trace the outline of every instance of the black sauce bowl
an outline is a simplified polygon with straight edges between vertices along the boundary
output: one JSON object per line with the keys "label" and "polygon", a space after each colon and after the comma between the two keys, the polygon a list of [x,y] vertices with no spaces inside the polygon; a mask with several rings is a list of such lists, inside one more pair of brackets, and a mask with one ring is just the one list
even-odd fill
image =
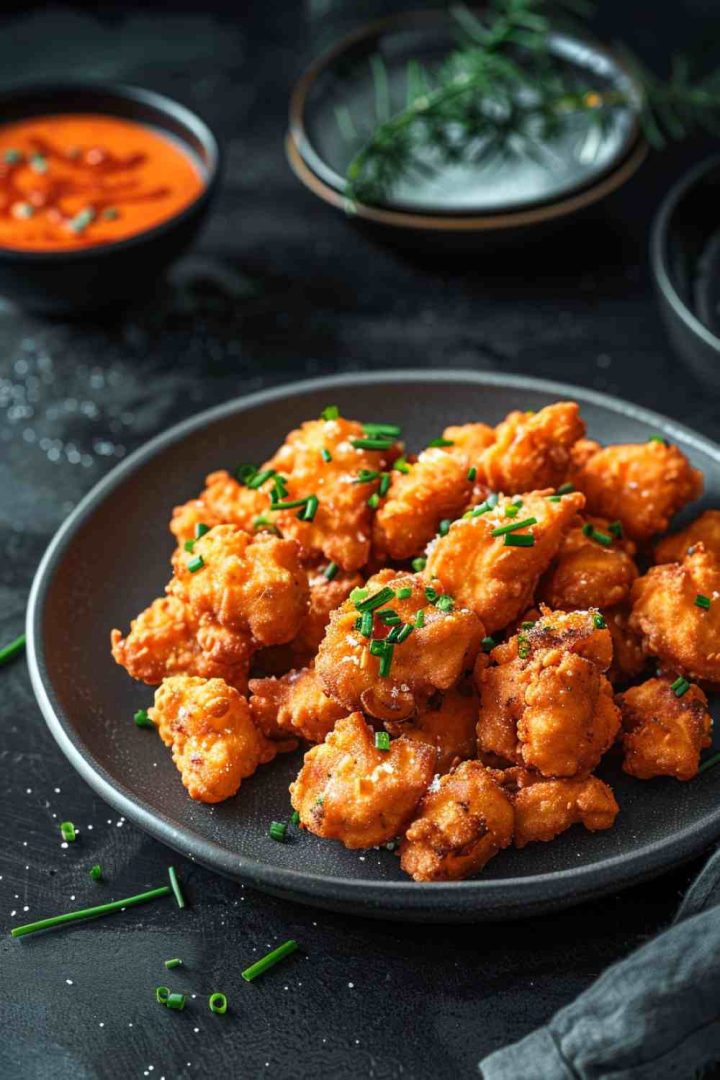
{"label": "black sauce bowl", "polygon": [[650,260],[661,312],[672,343],[680,356],[703,382],[720,385],[720,155],[715,155],[698,165],[680,179],[664,199],[653,223],[650,246]]}
{"label": "black sauce bowl", "polygon": [[95,311],[127,302],[150,290],[160,271],[190,243],[204,218],[217,186],[221,160],[220,148],[214,134],[200,118],[184,106],[156,92],[120,84],[66,83],[17,86],[0,92],[0,115],[4,123],[34,116],[71,113],[98,113],[141,122],[173,136],[192,154],[204,173],[204,188],[190,204],[156,226],[124,240],[70,251],[25,251],[0,247],[0,296],[26,308],[51,314]]}

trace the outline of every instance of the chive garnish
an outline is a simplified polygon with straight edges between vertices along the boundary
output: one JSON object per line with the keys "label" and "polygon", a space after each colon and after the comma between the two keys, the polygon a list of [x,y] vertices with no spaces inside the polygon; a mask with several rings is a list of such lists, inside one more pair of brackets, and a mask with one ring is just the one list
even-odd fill
{"label": "chive garnish", "polygon": [[369,589],[365,587],[355,587],[351,592],[349,598],[352,602],[356,604],[368,597],[369,593]]}
{"label": "chive garnish", "polygon": [[329,581],[333,580],[336,576],[339,571],[339,567],[337,563],[331,561],[327,566],[323,572],[323,576]]}
{"label": "chive garnish", "polygon": [[176,992],[174,993],[170,993],[165,1002],[166,1008],[173,1010],[180,1010],[184,1009],[186,1001],[185,995],[181,993]]}
{"label": "chive garnish", "polygon": [[320,415],[322,420],[329,421],[338,419],[340,415],[339,407],[336,405],[329,405],[323,409]]}
{"label": "chive garnish", "polygon": [[23,160],[23,155],[20,151],[11,148],[5,151],[3,157],[4,162],[8,164],[17,164]]}
{"label": "chive garnish", "polygon": [[595,613],[593,616],[593,621],[595,629],[607,629],[607,624],[605,618],[599,613]]}
{"label": "chive garnish", "polygon": [[535,626],[535,621],[531,620],[526,620],[521,623],[521,629],[525,630],[530,629]]}
{"label": "chive garnish", "polygon": [[450,529],[451,523],[451,519],[442,519],[439,524],[438,531],[440,536],[446,536]]}
{"label": "chive garnish", "polygon": [[285,478],[281,475],[276,473],[273,478],[273,488],[270,494],[271,502],[275,503],[280,501],[287,497],[288,493]]}
{"label": "chive garnish", "polygon": [[605,547],[611,546],[613,541],[613,537],[597,529],[590,523],[586,523],[582,529],[583,535],[589,538]]}
{"label": "chive garnish", "polygon": [[178,958],[173,958],[164,961],[164,965],[166,969],[170,970],[182,965],[182,960]]}
{"label": "chive garnish", "polygon": [[281,535],[276,525],[272,522],[265,515],[260,515],[253,519],[253,528],[257,531],[261,529],[272,533],[278,536]]}
{"label": "chive garnish", "polygon": [[155,990],[155,995],[157,1003],[165,1005],[167,1002],[170,995],[170,991],[168,987],[162,986],[158,986]]}
{"label": "chive garnish", "polygon": [[267,469],[256,473],[247,481],[247,487],[254,490],[259,489],[264,483],[275,475],[275,470],[271,469]]}
{"label": "chive garnish", "polygon": [[214,992],[209,997],[208,1002],[210,1011],[221,1016],[227,1012],[228,1003],[226,995],[221,992]]}
{"label": "chive garnish", "polygon": [[553,502],[556,503],[561,501],[561,496],[554,494],[556,495],[553,495],[547,496],[547,501]]}
{"label": "chive garnish", "polygon": [[495,647],[496,643],[495,639],[491,636],[488,635],[481,640],[481,646],[484,652],[488,653]]}
{"label": "chive garnish", "polygon": [[195,526],[194,533],[195,539],[199,539],[210,531],[210,527],[202,522],[198,522]]}
{"label": "chive garnish", "polygon": [[11,936],[18,937],[66,923],[107,914],[141,903],[171,894],[172,888],[167,885],[124,899],[52,917],[11,929]]}
{"label": "chive garnish", "polygon": [[710,598],[702,594],[697,594],[694,601],[694,605],[705,610],[709,610],[711,606],[711,602]]}
{"label": "chive garnish", "polygon": [[244,980],[250,982],[263,973],[275,965],[280,961],[298,949],[298,943],[294,940],[289,940],[284,943],[250,966],[241,973]]}
{"label": "chive garnish", "polygon": [[191,553],[194,551],[195,539],[190,539],[185,541],[183,547],[186,552]]}
{"label": "chive garnish", "polygon": [[531,534],[515,534],[513,533],[505,535],[504,542],[504,546],[525,547],[533,546],[535,542],[535,537]]}
{"label": "chive garnish", "polygon": [[621,521],[617,520],[618,521],[613,522],[608,525],[608,532],[620,540],[624,535],[623,528]]}
{"label": "chive garnish", "polygon": [[423,610],[417,610],[415,618],[415,628],[420,629],[424,627],[425,623],[425,616]]}
{"label": "chive garnish", "polygon": [[453,598],[447,595],[442,595],[437,599],[435,606],[440,610],[446,613],[452,612],[454,606],[454,602]]}
{"label": "chive garnish", "polygon": [[394,628],[390,633],[395,635],[395,643],[400,644],[404,642],[410,635],[413,631],[413,626],[408,623],[398,628]]}
{"label": "chive garnish", "polygon": [[293,826],[297,826],[300,821],[300,816],[298,811],[293,811],[290,817],[290,822]]}
{"label": "chive garnish", "polygon": [[328,463],[332,461],[332,456],[330,452],[324,447],[321,451],[321,457],[324,462]]}
{"label": "chive garnish", "polygon": [[720,752],[713,755],[709,758],[704,761],[700,766],[698,772],[701,773],[708,769],[713,767],[720,762]]}
{"label": "chive garnish", "polygon": [[409,474],[410,470],[410,466],[405,456],[400,456],[402,457],[397,458],[393,465],[393,469],[403,474]]}
{"label": "chive garnish", "polygon": [[523,501],[522,497],[518,495],[512,499],[512,504],[520,509],[523,505]]}
{"label": "chive garnish", "polygon": [[102,880],[102,870],[100,864],[95,864],[89,869],[89,874],[93,881],[98,881]]}
{"label": "chive garnish", "polygon": [[537,523],[537,518],[533,517],[529,517],[520,521],[512,521],[505,525],[499,526],[492,530],[490,534],[493,537],[500,537],[514,532],[520,529],[533,525]]}
{"label": "chive garnish", "polygon": [[689,681],[683,677],[678,677],[671,685],[671,689],[678,698],[684,695],[689,689],[690,685]]}
{"label": "chive garnish", "polygon": [[389,751],[390,747],[390,735],[385,731],[379,731],[375,733],[375,745],[376,749],[384,751]]}
{"label": "chive garnish", "polygon": [[363,429],[366,435],[373,437],[377,436],[389,438],[399,438],[402,433],[402,429],[399,425],[380,423],[363,423]]}
{"label": "chive garnish", "polygon": [[431,603],[435,603],[440,595],[437,591],[433,586],[426,586],[424,591],[426,599]]}
{"label": "chive garnish", "polygon": [[362,612],[359,622],[360,624],[358,628],[360,632],[364,637],[369,638],[372,636],[373,628],[373,614],[371,610]]}
{"label": "chive garnish", "polygon": [[415,557],[411,562],[411,566],[414,572],[422,572],[425,568],[428,560],[424,557]]}
{"label": "chive garnish", "polygon": [[357,610],[360,612],[372,611],[382,606],[388,601],[396,597],[393,589],[385,586],[383,589],[355,604]]}
{"label": "chive garnish", "polygon": [[519,511],[519,507],[512,505],[507,505],[504,510],[504,516],[507,517],[512,518],[516,517]]}
{"label": "chive garnish", "polygon": [[521,659],[526,659],[530,653],[530,644],[525,633],[518,634],[518,657]]}
{"label": "chive garnish", "polygon": [[381,678],[385,678],[389,676],[392,664],[394,650],[394,646],[385,642],[385,650],[380,658],[379,671],[379,675]]}
{"label": "chive garnish", "polygon": [[61,835],[66,842],[75,842],[77,834],[73,823],[69,821],[65,821],[60,824]]}
{"label": "chive garnish", "polygon": [[376,509],[379,505],[380,498],[378,493],[373,493],[367,500],[367,505],[373,509]]}
{"label": "chive garnish", "polygon": [[319,505],[319,500],[315,494],[308,496],[306,508],[298,514],[298,518],[302,521],[310,522],[314,521]]}
{"label": "chive garnish", "polygon": [[13,659],[24,649],[26,642],[26,638],[25,634],[21,634],[15,639],[7,645],[0,649],[0,666],[9,662]]}
{"label": "chive garnish", "polygon": [[287,824],[284,822],[272,821],[269,827],[269,834],[272,839],[278,842],[284,842],[286,837]]}
{"label": "chive garnish", "polygon": [[144,728],[153,728],[154,726],[153,722],[150,718],[147,710],[143,709],[139,709],[134,714],[133,719],[137,727]]}
{"label": "chive garnish", "polygon": [[357,438],[351,438],[350,443],[356,449],[381,450],[389,450],[394,444],[394,439],[380,436],[375,437]]}
{"label": "chive garnish", "polygon": [[648,438],[647,442],[653,442],[660,443],[665,446],[669,445],[667,441],[663,436],[658,434],[654,434]]}
{"label": "chive garnish", "polygon": [[557,488],[557,494],[561,496],[572,493],[575,491],[574,485],[570,483],[564,483]]}
{"label": "chive garnish", "polygon": [[385,609],[377,612],[377,616],[382,623],[389,626],[398,625],[401,623],[401,619],[397,612],[393,609]]}
{"label": "chive garnish", "polygon": [[381,475],[378,491],[379,496],[382,498],[386,496],[390,487],[391,477],[388,472],[383,472]]}
{"label": "chive garnish", "polygon": [[433,448],[453,446],[455,441],[446,439],[443,437],[439,437],[432,440],[427,444],[429,448]]}
{"label": "chive garnish", "polygon": [[117,208],[113,207],[106,207],[102,212],[102,217],[107,220],[117,220],[120,216]]}
{"label": "chive garnish", "polygon": [[238,466],[235,470],[235,477],[239,483],[246,486],[257,474],[258,470],[254,465],[246,463]]}
{"label": "chive garnish", "polygon": [[469,482],[475,482],[477,475],[477,468],[474,466],[469,468],[467,474],[467,478]]}
{"label": "chive garnish", "polygon": [[270,509],[274,511],[289,509],[295,509],[301,507],[306,507],[310,497],[303,498],[281,502],[280,501],[273,503]]}
{"label": "chive garnish", "polygon": [[398,599],[409,599],[412,595],[412,588],[406,586],[398,589],[396,595]]}
{"label": "chive garnish", "polygon": [[178,906],[181,909],[185,908],[186,902],[179,883],[176,872],[173,866],[168,866],[168,872],[171,888]]}
{"label": "chive garnish", "polygon": [[372,482],[380,477],[380,472],[376,470],[361,469],[358,474],[357,478],[352,481],[353,484],[359,484]]}
{"label": "chive garnish", "polygon": [[194,574],[204,567],[204,560],[201,554],[187,561],[187,569],[189,572]]}

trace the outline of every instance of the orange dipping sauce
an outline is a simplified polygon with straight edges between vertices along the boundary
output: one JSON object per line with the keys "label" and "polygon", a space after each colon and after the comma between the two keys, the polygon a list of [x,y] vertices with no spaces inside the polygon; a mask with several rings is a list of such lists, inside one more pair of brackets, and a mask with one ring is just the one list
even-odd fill
{"label": "orange dipping sauce", "polygon": [[171,218],[195,200],[205,187],[205,178],[190,152],[162,132],[133,121],[105,115],[68,114],[34,117],[0,126],[0,247],[31,251],[64,251],[114,243],[148,230]]}

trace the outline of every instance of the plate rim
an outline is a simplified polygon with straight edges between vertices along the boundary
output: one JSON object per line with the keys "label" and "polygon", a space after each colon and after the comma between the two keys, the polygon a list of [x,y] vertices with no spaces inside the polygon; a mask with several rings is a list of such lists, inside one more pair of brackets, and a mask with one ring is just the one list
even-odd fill
{"label": "plate rim", "polygon": [[[274,401],[319,391],[358,385],[429,382],[501,387],[536,392],[591,404],[656,427],[681,440],[720,463],[720,445],[664,415],[627,401],[592,389],[521,374],[455,369],[441,370],[391,369],[384,371],[347,373],[285,383],[229,400],[186,418],[145,442],[95,484],[55,532],[40,561],[31,586],[26,616],[27,658],[33,692],[49,730],[68,761],[97,794],[144,831],[185,856],[231,878],[301,902],[343,910],[352,905],[355,913],[393,918],[431,917],[439,921],[461,917],[477,920],[515,916],[568,905],[621,888],[674,867],[701,852],[720,835],[720,808],[667,838],[644,844],[633,852],[617,854],[588,865],[517,878],[474,879],[450,883],[418,883],[411,881],[365,881],[276,866],[232,851],[148,807],[95,758],[84,743],[71,738],[72,724],[54,705],[48,688],[52,686],[42,646],[44,604],[59,564],[77,530],[119,484],[159,452],[218,420]],[[622,866],[624,874],[613,873]]]}

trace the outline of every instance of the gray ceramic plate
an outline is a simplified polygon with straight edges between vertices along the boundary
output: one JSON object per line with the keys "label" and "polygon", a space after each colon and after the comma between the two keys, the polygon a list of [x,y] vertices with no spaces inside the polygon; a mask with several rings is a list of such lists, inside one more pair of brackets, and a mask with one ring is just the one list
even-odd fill
{"label": "gray ceramic plate", "polygon": [[166,751],[152,732],[135,728],[132,712],[151,703],[151,689],[133,683],[109,656],[109,628],[122,626],[164,588],[171,546],[167,525],[171,508],[200,490],[205,475],[217,467],[267,458],[289,429],[334,402],[348,415],[403,423],[411,449],[419,448],[446,425],[480,419],[495,423],[513,408],[538,408],[558,398],[576,398],[581,404],[591,435],[605,441],[640,441],[659,431],[678,443],[706,476],[705,505],[720,503],[720,448],[666,419],[623,402],[566,385],[513,376],[463,372],[354,375],[301,383],[234,401],[182,423],[149,443],[113,471],[85,498],[56,535],[38,569],[28,610],[29,663],[35,692],[48,725],[64,753],[95,790],[125,816],[176,850],[222,873],[278,895],[327,908],[401,920],[448,921],[516,917],[574,903],[655,875],[699,852],[720,836],[720,770],[710,770],[688,785],[665,779],[642,783],[623,776],[612,763],[602,773],[614,786],[622,810],[615,829],[593,835],[577,827],[552,843],[501,853],[476,880],[452,884],[415,884],[401,874],[396,857],[385,851],[349,852],[337,844],[294,833],[284,846],[268,838],[268,822],[289,816],[288,785],[299,767],[299,755],[283,756],[244,783],[238,797],[212,809],[189,800]]}

